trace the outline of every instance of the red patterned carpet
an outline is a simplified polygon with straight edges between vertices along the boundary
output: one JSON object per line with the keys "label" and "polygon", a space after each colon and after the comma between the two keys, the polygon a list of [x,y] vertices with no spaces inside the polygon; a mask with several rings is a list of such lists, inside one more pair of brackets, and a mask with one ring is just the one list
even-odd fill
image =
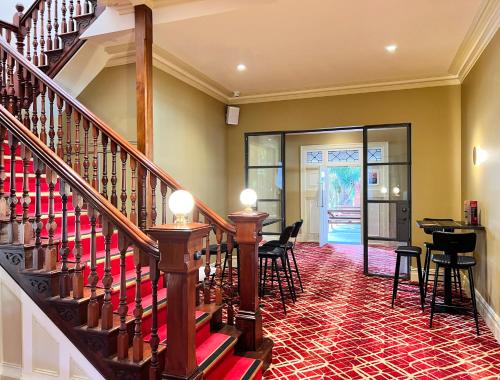
{"label": "red patterned carpet", "polygon": [[287,317],[283,314],[279,297],[267,295],[263,300],[265,333],[275,341],[273,364],[265,374],[264,379],[500,379],[500,345],[481,320],[481,337],[476,337],[473,319],[467,315],[453,316],[446,314],[436,314],[433,330],[428,329],[428,310],[421,313],[417,293],[399,292],[395,308],[390,309],[392,279],[363,276],[362,248],[358,246],[337,245],[320,248],[314,243],[301,243],[296,252],[306,292],[299,294],[297,303],[293,305],[289,299]]}

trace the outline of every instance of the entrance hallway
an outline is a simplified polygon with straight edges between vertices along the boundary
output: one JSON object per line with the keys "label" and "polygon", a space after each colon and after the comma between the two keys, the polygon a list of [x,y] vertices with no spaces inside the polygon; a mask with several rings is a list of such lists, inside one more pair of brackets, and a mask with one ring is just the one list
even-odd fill
{"label": "entrance hallway", "polygon": [[390,307],[392,278],[364,276],[362,246],[352,245],[327,245],[320,249],[316,243],[302,243],[297,245],[296,252],[305,289],[305,293],[300,293],[296,304],[290,308],[285,319],[279,297],[263,297],[263,314],[265,334],[274,340],[273,364],[265,374],[264,379],[483,379],[497,379],[500,372],[500,346],[482,320],[480,320],[481,335],[477,337],[475,333],[474,320],[467,315],[438,314],[434,320],[434,329],[428,329],[429,311],[421,312],[417,293],[399,292],[394,310]]}
{"label": "entrance hallway", "polygon": [[329,227],[328,240],[330,243],[343,244],[361,244],[361,226],[358,222],[358,224],[330,224]]}

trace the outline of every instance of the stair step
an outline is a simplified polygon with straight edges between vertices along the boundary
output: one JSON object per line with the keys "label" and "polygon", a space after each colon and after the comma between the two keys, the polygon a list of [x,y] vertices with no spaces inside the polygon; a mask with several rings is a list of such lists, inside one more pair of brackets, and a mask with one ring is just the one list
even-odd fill
{"label": "stair step", "polygon": [[200,345],[196,349],[196,358],[199,368],[204,374],[204,375],[208,373],[218,365],[222,360],[233,352],[238,339],[228,335],[219,333],[214,333]]}
{"label": "stair step", "polygon": [[263,364],[261,360],[234,355],[229,358],[218,368],[205,379],[210,380],[260,380],[262,377],[262,372]]}

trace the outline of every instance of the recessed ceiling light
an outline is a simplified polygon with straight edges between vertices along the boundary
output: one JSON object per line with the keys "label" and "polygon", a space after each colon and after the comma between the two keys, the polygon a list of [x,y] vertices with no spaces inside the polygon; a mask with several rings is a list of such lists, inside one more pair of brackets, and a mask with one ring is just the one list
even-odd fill
{"label": "recessed ceiling light", "polygon": [[247,68],[245,64],[240,63],[240,64],[237,65],[236,69],[241,72],[245,71]]}
{"label": "recessed ceiling light", "polygon": [[385,47],[385,48],[389,53],[393,53],[397,50],[397,46],[396,44],[392,44]]}

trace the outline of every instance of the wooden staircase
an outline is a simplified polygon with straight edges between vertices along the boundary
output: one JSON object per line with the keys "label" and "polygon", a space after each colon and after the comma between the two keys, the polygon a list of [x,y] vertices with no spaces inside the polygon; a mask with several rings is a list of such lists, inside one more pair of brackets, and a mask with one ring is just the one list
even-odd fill
{"label": "wooden staircase", "polygon": [[[54,76],[71,50],[77,48],[76,36],[94,19],[98,9],[96,1],[62,1],[61,13],[51,11],[58,1],[37,1],[27,13],[30,19],[19,13],[13,20],[24,32],[18,32],[18,41],[32,42],[33,49],[14,49],[10,44],[11,27],[3,23],[4,35],[0,40],[0,263],[100,372],[107,379],[203,378],[210,379],[260,379],[263,369],[269,365],[272,342],[263,338],[256,294],[257,278],[251,276],[238,298],[233,278],[232,251],[237,229],[198,200],[190,218],[189,232],[166,222],[173,218],[166,206],[169,194],[182,187],[163,170],[149,160],[76,100],[66,93],[43,72]],[[221,246],[224,240],[229,246],[229,271],[223,284],[221,273]],[[243,252],[256,252],[261,221],[255,221],[255,231],[246,230],[255,240],[242,245]],[[48,21],[44,15],[52,15],[64,23],[41,35],[39,25]],[[237,299],[243,304],[255,305],[239,312],[249,323],[235,326],[235,303]],[[210,281],[211,273],[209,244],[217,245],[215,281]],[[204,283],[198,281],[198,269],[201,265],[201,245],[206,248]],[[189,233],[184,250],[175,255],[173,247],[185,233]],[[182,266],[173,267],[177,259]]]}

